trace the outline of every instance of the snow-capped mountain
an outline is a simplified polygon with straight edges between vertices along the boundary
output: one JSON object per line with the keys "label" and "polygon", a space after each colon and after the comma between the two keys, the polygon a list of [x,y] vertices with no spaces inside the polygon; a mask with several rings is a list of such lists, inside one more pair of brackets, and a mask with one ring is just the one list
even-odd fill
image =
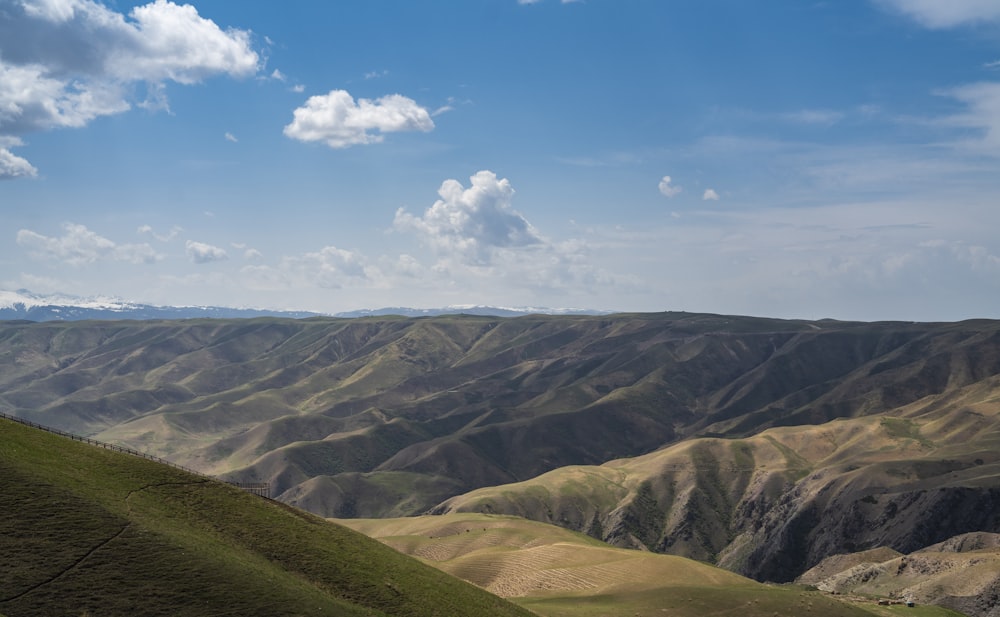
{"label": "snow-capped mountain", "polygon": [[477,305],[454,305],[446,307],[422,309],[399,307],[357,310],[332,314],[304,311],[285,311],[264,309],[205,306],[160,306],[137,303],[113,297],[101,297],[85,298],[62,294],[40,295],[23,289],[15,291],[0,290],[0,320],[61,321],[132,319],[245,318],[269,316],[289,318],[303,318],[321,316],[351,318],[395,315],[411,317],[463,314],[510,317],[532,314],[575,315],[591,315],[606,314],[610,312],[584,309],[557,309],[534,307],[496,307]]}
{"label": "snow-capped mountain", "polygon": [[26,290],[10,291],[0,290],[0,320],[63,321],[128,319],[144,320],[149,319],[180,319],[204,317],[219,318],[245,318],[267,316],[277,316],[291,318],[303,318],[321,315],[318,313],[299,311],[277,311],[258,309],[199,306],[159,306],[130,302],[119,298],[105,297],[84,298],[62,294],[40,295]]}

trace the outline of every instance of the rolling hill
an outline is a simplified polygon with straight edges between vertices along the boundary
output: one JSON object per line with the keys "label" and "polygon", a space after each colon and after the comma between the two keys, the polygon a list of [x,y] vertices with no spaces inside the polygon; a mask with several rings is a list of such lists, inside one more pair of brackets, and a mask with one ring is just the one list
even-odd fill
{"label": "rolling hill", "polygon": [[567,466],[519,483],[483,488],[449,499],[432,512],[482,512],[515,515],[576,529],[615,545],[696,557],[761,580],[790,581],[829,555],[886,547],[908,553],[968,532],[1000,529],[1000,409],[993,388],[978,386],[937,399],[932,397],[888,415],[835,420],[818,426],[776,427],[743,439],[698,438],[685,441],[649,454],[593,466]]}
{"label": "rolling hill", "polygon": [[[581,534],[515,517],[474,514],[451,514],[397,519],[354,519],[338,521],[378,539],[394,548],[524,606],[546,617],[583,617],[587,616],[624,617],[663,614],[696,617],[737,612],[747,617],[797,614],[804,611],[818,615],[861,616],[876,614],[874,601],[853,603],[800,587],[765,585],[687,558],[614,548]],[[923,614],[948,614],[933,607],[922,607]]]}
{"label": "rolling hill", "polygon": [[140,449],[201,471],[233,479],[270,482],[281,500],[327,517],[387,517],[460,510],[517,514],[568,527],[623,547],[638,547],[711,561],[759,580],[790,581],[829,556],[887,546],[906,554],[957,534],[974,531],[998,532],[997,388],[1000,377],[1000,321],[937,323],[801,321],[680,313],[597,316],[530,316],[508,319],[480,316],[151,321],[147,322],[0,323],[0,411]]}
{"label": "rolling hill", "polygon": [[368,615],[530,615],[527,611],[385,547],[360,534],[276,502],[251,495],[216,481],[143,459],[88,445],[0,419],[0,602],[0,613],[9,617],[48,615],[244,615]]}

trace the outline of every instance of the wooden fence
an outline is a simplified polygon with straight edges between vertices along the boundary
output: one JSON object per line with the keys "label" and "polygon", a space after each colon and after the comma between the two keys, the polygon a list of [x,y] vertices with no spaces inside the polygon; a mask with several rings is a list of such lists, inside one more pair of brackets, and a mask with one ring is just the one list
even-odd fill
{"label": "wooden fence", "polygon": [[270,499],[270,483],[257,483],[226,481],[204,474],[195,470],[143,452],[77,435],[4,413],[0,411],[0,418],[8,420],[74,440],[112,451],[142,458],[175,468],[198,476],[226,483],[253,494]]}

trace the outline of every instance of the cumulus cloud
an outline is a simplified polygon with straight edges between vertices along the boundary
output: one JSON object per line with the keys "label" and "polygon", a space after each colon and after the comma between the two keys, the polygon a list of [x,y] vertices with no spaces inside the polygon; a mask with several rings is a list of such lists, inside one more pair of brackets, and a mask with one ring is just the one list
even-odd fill
{"label": "cumulus cloud", "polygon": [[228,256],[227,252],[222,248],[211,245],[205,243],[188,240],[185,245],[186,254],[193,263],[202,264],[226,260]]}
{"label": "cumulus cloud", "polygon": [[[168,81],[191,85],[217,73],[243,77],[257,72],[259,57],[250,47],[250,32],[239,30],[223,30],[210,20],[200,17],[194,7],[161,0],[133,8],[127,17],[93,0],[25,0],[6,4],[0,15],[0,135],[18,135],[33,131],[83,126],[97,117],[121,113],[130,109],[136,92],[145,92],[145,100],[135,103],[148,108],[167,108],[164,83]],[[10,150],[4,150],[3,159],[10,159]],[[26,160],[17,166],[24,171]]]}
{"label": "cumulus cloud", "polygon": [[239,141],[237,137],[231,133],[229,132],[225,132],[224,135],[225,140],[230,141],[228,142],[236,143]]}
{"label": "cumulus cloud", "polygon": [[318,141],[337,149],[362,144],[380,143],[386,133],[406,131],[420,131],[427,132],[435,128],[430,113],[411,99],[398,94],[388,95],[375,100],[365,99],[356,100],[345,90],[333,90],[327,94],[310,97],[303,106],[293,111],[293,121],[284,128],[284,134],[291,138],[308,142]]}
{"label": "cumulus cloud", "polygon": [[714,201],[718,201],[720,197],[716,191],[711,188],[709,188],[704,191],[702,199],[706,201],[710,200]]}
{"label": "cumulus cloud", "polygon": [[682,192],[682,187],[672,184],[672,180],[670,176],[664,176],[660,181],[658,186],[661,193],[668,198],[671,198]]}
{"label": "cumulus cloud", "polygon": [[507,294],[535,297],[539,294],[587,294],[596,289],[632,287],[635,282],[631,277],[623,277],[594,265],[590,245],[579,238],[556,241],[546,238],[521,214],[512,208],[513,189],[508,179],[499,179],[492,171],[483,170],[471,177],[468,189],[454,178],[443,182],[438,192],[440,198],[419,217],[401,208],[396,213],[393,227],[396,231],[415,234],[432,253],[435,260],[423,265],[417,256],[401,255],[398,260],[381,262],[382,272],[392,286],[408,286],[418,279],[421,290],[434,289],[439,292],[467,297],[468,290],[482,289],[482,281],[488,280],[500,299]]}
{"label": "cumulus cloud", "polygon": [[962,25],[995,21],[1000,21],[1000,4],[994,0],[876,0],[878,4],[888,9],[905,15],[916,21],[927,28],[938,29],[949,28]]}
{"label": "cumulus cloud", "polygon": [[19,230],[16,237],[17,244],[27,248],[33,257],[58,261],[73,266],[80,266],[100,261],[120,261],[138,264],[155,262],[163,257],[148,244],[119,244],[92,231],[83,225],[72,223],[63,224],[64,235],[56,237],[49,237],[27,229]]}
{"label": "cumulus cloud", "polygon": [[394,226],[398,230],[415,232],[438,252],[461,256],[464,260],[475,263],[488,263],[495,249],[534,245],[544,242],[537,231],[523,216],[510,206],[514,191],[508,179],[500,179],[491,171],[483,170],[470,177],[470,188],[464,188],[459,181],[452,179],[444,181],[438,191],[440,198],[421,216],[415,216],[400,208],[395,215]]}

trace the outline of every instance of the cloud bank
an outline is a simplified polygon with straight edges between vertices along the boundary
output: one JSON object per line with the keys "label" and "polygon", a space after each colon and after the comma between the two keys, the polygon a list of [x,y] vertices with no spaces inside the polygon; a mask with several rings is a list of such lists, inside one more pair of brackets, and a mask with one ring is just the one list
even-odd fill
{"label": "cloud bank", "polygon": [[163,257],[148,244],[119,244],[92,231],[82,224],[67,223],[63,225],[63,236],[54,237],[46,236],[30,230],[24,229],[19,230],[16,237],[17,244],[26,247],[33,258],[56,261],[72,266],[81,266],[101,261],[117,261],[138,264],[155,262]]}
{"label": "cloud bank", "polygon": [[0,178],[35,176],[34,168],[24,159],[11,154],[10,148],[23,145],[11,137],[31,132],[83,126],[98,117],[122,113],[133,107],[135,90],[145,90],[146,99],[135,104],[149,108],[166,108],[165,83],[194,84],[219,73],[237,77],[255,75],[261,59],[250,46],[250,32],[235,29],[223,30],[215,23],[199,16],[195,7],[161,0],[133,8],[126,16],[92,0],[23,0],[6,3],[0,14]]}

